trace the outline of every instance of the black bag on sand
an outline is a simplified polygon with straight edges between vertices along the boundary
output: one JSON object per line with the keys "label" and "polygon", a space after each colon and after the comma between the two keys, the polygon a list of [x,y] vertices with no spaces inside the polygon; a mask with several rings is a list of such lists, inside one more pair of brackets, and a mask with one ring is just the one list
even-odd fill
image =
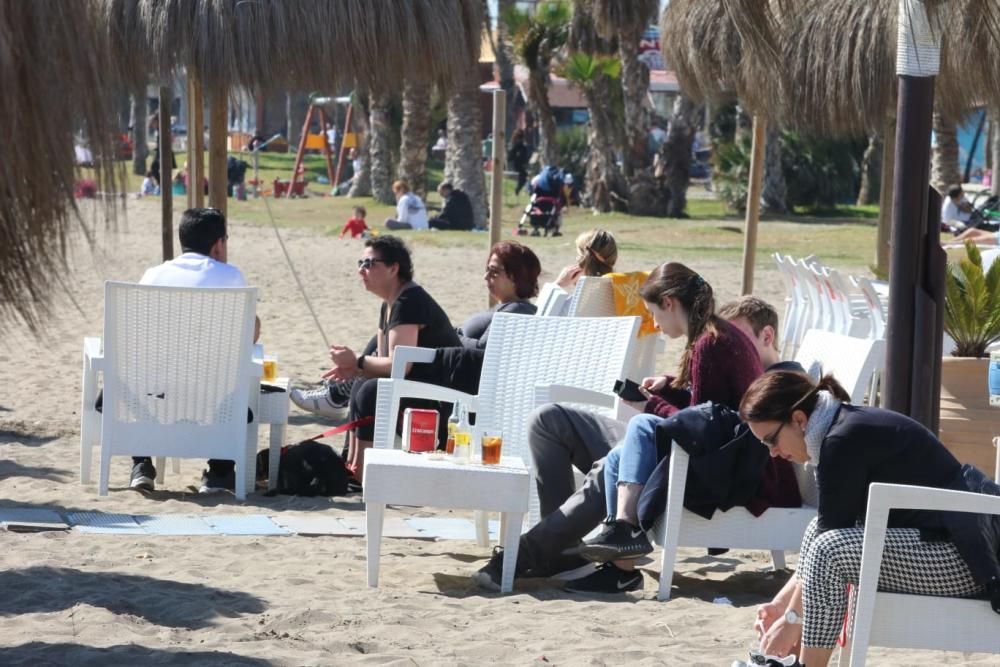
{"label": "black bag on sand", "polygon": [[[343,495],[348,492],[348,473],[341,458],[330,446],[310,440],[306,440],[298,444],[282,447],[279,462],[277,493],[285,495],[310,496],[334,496]],[[256,477],[266,481],[269,475],[269,453],[267,449],[258,452],[256,462]]]}

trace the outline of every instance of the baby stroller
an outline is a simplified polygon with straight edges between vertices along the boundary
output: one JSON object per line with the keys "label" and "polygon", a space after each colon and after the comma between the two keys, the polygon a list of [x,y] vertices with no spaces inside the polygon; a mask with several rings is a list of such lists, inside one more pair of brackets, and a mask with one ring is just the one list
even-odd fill
{"label": "baby stroller", "polygon": [[565,203],[562,191],[564,177],[561,169],[547,165],[531,182],[531,197],[518,224],[517,235],[527,235],[529,223],[531,228],[530,236],[562,236],[560,231],[562,210]]}

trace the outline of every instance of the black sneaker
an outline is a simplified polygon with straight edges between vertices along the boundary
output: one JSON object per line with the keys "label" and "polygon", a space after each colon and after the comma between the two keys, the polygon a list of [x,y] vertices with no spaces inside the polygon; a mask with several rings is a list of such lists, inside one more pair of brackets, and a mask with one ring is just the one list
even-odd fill
{"label": "black sneaker", "polygon": [[329,383],[329,396],[331,404],[340,408],[346,408],[349,404],[352,388],[355,381],[354,379],[343,382],[333,382]]}
{"label": "black sneaker", "polygon": [[[487,564],[470,576],[473,582],[480,587],[488,590],[500,592],[501,588],[502,572],[503,567],[504,551],[503,547],[495,546],[491,557]],[[525,572],[521,564],[521,560],[519,557],[515,567],[514,579],[524,576]]]}
{"label": "black sneaker", "polygon": [[580,554],[583,558],[595,562],[606,562],[617,560],[636,559],[654,551],[652,545],[643,530],[626,522],[614,520],[606,522],[605,526],[599,535],[592,539],[583,543],[580,548]]}
{"label": "black sneaker", "polygon": [[762,666],[767,667],[803,667],[794,654],[782,658],[775,656],[765,655],[757,651],[751,650],[749,653],[749,659],[747,663],[737,661],[733,663],[733,666],[748,667]]}
{"label": "black sneaker", "polygon": [[593,593],[616,594],[640,590],[643,586],[643,576],[640,570],[623,570],[611,563],[604,563],[592,574],[582,578],[568,582],[564,587],[566,591],[581,593]]}
{"label": "black sneaker", "polygon": [[151,492],[155,490],[155,483],[156,473],[155,468],[150,460],[145,460],[134,464],[131,474],[130,481],[130,488],[142,492]]}
{"label": "black sneaker", "polygon": [[235,471],[233,468],[224,474],[220,474],[210,469],[203,471],[203,473],[199,490],[199,494],[212,494],[227,491],[235,492]]}

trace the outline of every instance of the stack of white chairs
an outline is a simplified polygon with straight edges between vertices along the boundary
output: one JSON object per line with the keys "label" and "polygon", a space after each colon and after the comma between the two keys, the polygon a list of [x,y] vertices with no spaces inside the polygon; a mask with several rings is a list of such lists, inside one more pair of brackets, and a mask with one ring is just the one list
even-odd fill
{"label": "stack of white chairs", "polygon": [[793,358],[807,331],[816,329],[861,338],[884,339],[887,307],[885,296],[880,296],[873,280],[846,275],[834,268],[825,265],[815,256],[797,259],[775,253],[773,257],[786,290],[784,321],[782,328],[782,354],[784,358]]}

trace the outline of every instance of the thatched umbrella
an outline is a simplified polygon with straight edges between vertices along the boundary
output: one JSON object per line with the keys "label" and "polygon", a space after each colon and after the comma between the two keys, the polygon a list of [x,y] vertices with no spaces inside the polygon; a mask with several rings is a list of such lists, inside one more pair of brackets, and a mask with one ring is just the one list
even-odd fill
{"label": "thatched umbrella", "polygon": [[35,0],[28,2],[0,1],[0,78],[5,87],[0,100],[0,136],[6,137],[0,175],[0,310],[5,315],[18,314],[37,329],[53,284],[58,281],[68,223],[76,218],[73,190],[77,175],[74,166],[74,133],[83,128],[89,137],[88,146],[98,162],[101,189],[114,189],[121,173],[113,162],[99,159],[112,154],[114,92],[169,80],[182,67],[195,72],[210,91],[226,93],[239,86],[257,90],[276,87],[325,88],[344,82],[363,81],[368,87],[393,88],[405,80],[433,81],[447,88],[478,58],[482,6],[480,0],[397,0],[381,3],[359,0]]}
{"label": "thatched umbrella", "polygon": [[112,71],[109,46],[88,3],[54,0],[26,2],[0,2],[0,79],[4,86],[0,101],[0,136],[4,137],[0,176],[0,315],[6,321],[19,314],[35,332],[41,328],[47,299],[62,272],[66,233],[78,214],[73,194],[77,175],[74,150],[75,134],[85,129],[89,138],[87,144],[99,170],[98,187],[111,190],[124,173],[104,157],[112,155],[113,126],[113,96],[98,91],[110,91]]}
{"label": "thatched umbrella", "polygon": [[375,87],[394,88],[408,80],[437,82],[448,88],[479,55],[482,5],[478,0],[397,0],[379,4],[366,0],[100,0],[126,74],[135,82],[150,76],[168,81],[180,68],[194,69],[209,90],[244,87],[256,90],[278,86],[303,89],[325,88],[357,80]]}

